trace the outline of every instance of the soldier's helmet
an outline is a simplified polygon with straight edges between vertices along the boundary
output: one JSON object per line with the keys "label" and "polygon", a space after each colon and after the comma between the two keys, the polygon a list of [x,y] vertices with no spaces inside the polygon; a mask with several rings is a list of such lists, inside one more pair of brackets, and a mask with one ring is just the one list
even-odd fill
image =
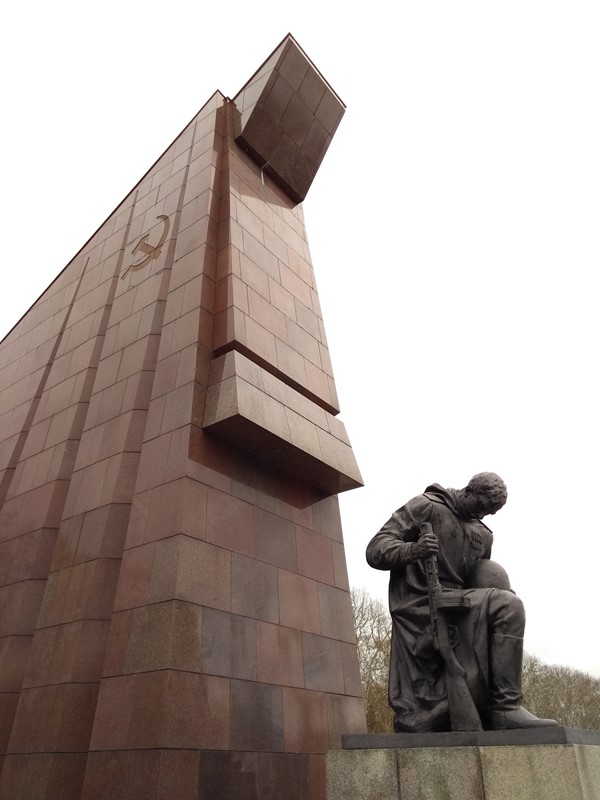
{"label": "soldier's helmet", "polygon": [[468,581],[469,588],[494,588],[512,591],[509,578],[504,568],[497,562],[486,559],[479,559],[475,564]]}

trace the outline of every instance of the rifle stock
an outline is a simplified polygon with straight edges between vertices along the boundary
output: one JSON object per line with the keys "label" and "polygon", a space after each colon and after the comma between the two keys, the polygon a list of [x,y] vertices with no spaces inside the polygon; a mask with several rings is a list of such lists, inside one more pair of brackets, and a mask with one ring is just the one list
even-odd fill
{"label": "rifle stock", "polygon": [[[426,571],[432,629],[434,644],[444,662],[446,686],[451,726],[453,731],[466,731],[483,730],[481,720],[466,681],[466,672],[458,660],[450,639],[447,620],[443,610],[465,611],[470,608],[470,600],[461,593],[444,592],[440,584],[436,556],[432,554],[422,560]],[[420,534],[434,533],[430,522],[425,522],[420,524]]]}

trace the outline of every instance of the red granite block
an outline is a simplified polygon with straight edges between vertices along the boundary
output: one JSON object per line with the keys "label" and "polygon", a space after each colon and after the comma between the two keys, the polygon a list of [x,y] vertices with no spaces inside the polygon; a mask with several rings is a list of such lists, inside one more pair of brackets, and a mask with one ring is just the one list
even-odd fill
{"label": "red granite block", "polygon": [[235,449],[207,434],[197,426],[191,426],[189,434],[189,442],[188,457],[192,460],[188,462],[188,471],[191,476],[209,486],[222,491],[231,493],[232,485],[232,469],[236,456]]}
{"label": "red granite block", "polygon": [[342,532],[338,498],[335,494],[331,496],[322,498],[319,496],[314,497],[312,505],[313,529],[334,540],[343,544],[343,536]]}
{"label": "red granite block", "polygon": [[337,587],[346,591],[350,590],[348,579],[348,575],[344,549],[343,544],[333,541],[332,546],[333,560],[334,564],[335,584]]}
{"label": "red granite block", "polygon": [[[183,486],[182,481],[173,481],[158,486],[148,492],[143,493],[144,498],[143,504],[148,510],[144,517],[145,524],[142,536],[145,542],[159,540],[181,532],[178,520]],[[136,501],[140,498],[138,494]]]}
{"label": "red granite block", "polygon": [[108,559],[102,558],[85,563],[84,587],[79,599],[80,607],[76,610],[70,610],[71,606],[67,604],[68,613],[72,618],[109,619],[112,613],[114,597],[119,576],[120,559]]}
{"label": "red granite block", "polygon": [[202,420],[196,418],[194,411],[194,400],[195,384],[191,382],[169,392],[166,397],[160,433],[165,433],[190,423],[190,422],[197,424]]}
{"label": "red granite block", "polygon": [[255,508],[249,504],[213,488],[209,488],[207,496],[207,509],[206,538],[218,545],[243,554],[252,556],[254,552]]}
{"label": "red granite block", "polygon": [[258,754],[251,752],[214,752],[202,751],[199,757],[199,769],[198,800],[216,800],[220,798],[231,800],[260,800],[258,789]]}
{"label": "red granite block", "polygon": [[357,641],[354,626],[354,620],[349,593],[331,586],[320,584],[318,586],[321,630],[323,635],[338,639],[353,644]]}
{"label": "red granite block", "polygon": [[25,498],[24,494],[17,497],[5,499],[4,503],[0,512],[0,541],[5,541],[10,540],[22,533],[17,531],[17,524]]}
{"label": "red granite block", "polygon": [[301,386],[305,388],[306,382],[305,360],[301,354],[283,341],[276,340],[276,357],[271,363]]}
{"label": "red granite block", "polygon": [[302,527],[296,526],[296,538],[298,557],[298,572],[310,578],[330,584],[334,584],[334,565],[331,539]]}
{"label": "red granite block", "polygon": [[98,506],[109,502],[122,503],[130,502],[135,485],[140,457],[139,452],[123,452],[108,458],[106,473]]}
{"label": "red granite block", "polygon": [[59,751],[73,751],[86,752],[89,746],[99,687],[99,683],[71,683],[59,686],[56,695],[56,702],[53,710],[54,732],[53,746],[49,749]]}
{"label": "red granite block", "polygon": [[282,688],[277,686],[244,681],[231,680],[231,749],[236,750],[263,751],[275,752],[283,750],[283,725]]}
{"label": "red granite block", "polygon": [[75,557],[76,562],[105,557],[110,558],[121,558],[130,514],[130,508],[129,504],[112,503],[87,512],[84,517]]}
{"label": "red granite block", "polygon": [[0,586],[6,585],[25,579],[43,579],[47,577],[57,534],[55,529],[42,529],[5,542],[0,544]]}
{"label": "red granite block", "polygon": [[329,749],[341,749],[342,743],[341,738],[343,734],[366,733],[364,702],[362,697],[348,697],[341,695],[327,695],[327,706],[329,725]]}
{"label": "red granite block", "polygon": [[200,672],[201,663],[202,608],[191,604],[172,601],[136,609],[133,613],[129,634],[123,671],[133,673],[171,668],[188,669]]}
{"label": "red granite block", "polygon": [[208,267],[210,272],[214,271],[210,267],[210,263],[214,257],[214,251],[206,245],[202,244],[184,255],[177,253],[173,265],[170,286],[170,292],[191,280],[201,273]]}
{"label": "red granite block", "polygon": [[158,796],[156,800],[198,800],[199,769],[200,751],[161,750]]}
{"label": "red granite block", "polygon": [[125,661],[129,639],[131,623],[133,615],[133,609],[114,613],[111,620],[107,640],[102,671],[102,677],[109,677],[123,674]]}
{"label": "red granite block", "polygon": [[180,516],[179,525],[181,532],[199,538],[203,538],[206,524],[207,494],[207,488],[204,484],[192,479],[186,478],[182,482],[182,488],[180,498]]}
{"label": "red granite block", "polygon": [[59,686],[46,686],[37,688],[22,689],[10,739],[9,752],[24,753],[54,751],[55,721],[53,715]]}
{"label": "red granite block", "polygon": [[270,299],[274,306],[285,312],[274,300],[269,293],[269,283],[274,280],[260,267],[243,254],[241,254],[240,261],[241,277],[245,284],[250,288],[266,299]]}
{"label": "red granite block", "polygon": [[175,536],[157,543],[151,582],[150,601],[155,602],[177,598],[201,605],[228,611],[230,607],[231,565],[231,556],[229,552],[213,545],[185,536]]}
{"label": "red granite block", "polygon": [[296,630],[259,621],[256,626],[256,678],[259,682],[273,684],[300,687],[304,687],[304,675],[302,641],[302,634]]}
{"label": "red granite block", "polygon": [[206,524],[206,487],[195,480],[184,478],[164,484],[146,492],[137,494],[134,499],[129,535],[130,539],[151,541],[167,537],[176,533],[185,533],[194,537],[203,538]]}
{"label": "red granite block", "polygon": [[286,340],[294,350],[316,366],[321,367],[319,342],[309,333],[290,319],[286,319],[286,327],[287,333]]}
{"label": "red granite block", "polygon": [[314,580],[281,569],[278,571],[279,577],[279,596],[280,624],[289,627],[315,633],[321,633],[321,628],[319,612],[318,585]]}
{"label": "red granite block", "polygon": [[309,754],[309,780],[310,792],[309,796],[310,800],[322,800],[326,795],[326,759],[325,755],[315,754]]}
{"label": "red granite block", "polygon": [[8,636],[0,639],[0,692],[18,692],[20,691],[31,646],[31,637],[27,636]]}
{"label": "red granite block", "polygon": [[264,230],[264,246],[284,264],[288,264],[289,250],[284,240],[269,227],[265,225]]}
{"label": "red granite block", "polygon": [[[138,673],[133,675],[132,694],[133,692],[129,724],[127,732],[126,749],[151,748],[157,748],[164,744],[165,717],[168,712],[168,690],[169,672],[165,670],[157,672]],[[113,715],[119,712],[115,708]],[[111,749],[116,744],[109,744]]]}
{"label": "red granite block", "polygon": [[[171,355],[161,359],[157,364],[152,391],[152,396],[155,398],[170,391],[176,387],[177,373],[179,365],[180,353],[176,352]],[[183,286],[180,294],[183,296]],[[173,296],[170,293],[169,299]]]}
{"label": "red granite block", "polygon": [[283,568],[289,571],[297,571],[297,559],[295,529],[294,524],[276,515],[256,508],[255,517],[255,557],[261,561]]}
{"label": "red granite block", "polygon": [[127,792],[127,800],[157,800],[157,788],[159,783],[161,756],[160,751],[129,750],[124,752],[114,751],[89,753],[81,800],[124,800],[124,786]]}
{"label": "red granite block", "polygon": [[279,621],[278,582],[277,568],[234,553],[232,557],[231,597],[231,608],[232,612],[246,615],[256,619],[275,623]]}
{"label": "red granite block", "polygon": [[282,798],[289,800],[306,800],[309,796],[309,756],[305,754],[275,753],[260,753],[258,757],[259,761],[259,800],[278,800]]}
{"label": "red granite block", "polygon": [[0,796],[18,800],[45,798],[48,781],[54,757],[53,754],[29,754],[25,755],[8,755],[5,760],[0,782]]}
{"label": "red granite block", "polygon": [[19,692],[8,692],[0,691],[0,753],[5,753],[7,749],[12,729],[20,694]]}
{"label": "red granite block", "polygon": [[[22,677],[22,683],[25,688],[48,685],[50,683],[57,683],[67,679],[70,672],[70,663],[65,664],[61,661],[59,670],[56,669],[56,665],[52,663],[55,647],[62,630],[62,626],[54,626],[50,628],[38,631],[36,636],[30,638],[31,645],[29,657],[25,673]],[[54,677],[58,670],[60,680],[47,680],[50,676]]]}
{"label": "red granite block", "polygon": [[285,341],[289,340],[286,328],[286,319],[284,315],[277,307],[273,305],[260,294],[251,289],[248,289],[248,312],[251,318],[275,336]]}
{"label": "red granite block", "polygon": [[35,628],[45,587],[45,582],[41,580],[28,580],[0,588],[0,607],[2,611],[0,618],[0,636],[23,635],[32,634]]}
{"label": "red granite block", "polygon": [[124,413],[106,422],[103,427],[102,438],[97,456],[98,460],[104,459],[127,450],[139,450],[143,435],[146,414],[142,409]]}
{"label": "red granite block", "polygon": [[333,639],[312,634],[302,633],[303,660],[305,683],[306,688],[320,691],[340,693],[344,692],[343,662],[339,642]]}
{"label": "red granite block", "polygon": [[327,709],[327,696],[319,692],[293,688],[283,688],[284,735],[284,748],[285,752],[324,753],[329,750],[329,739]]}
{"label": "red granite block", "polygon": [[94,385],[94,392],[96,393],[116,384],[122,356],[121,350],[102,358],[98,365]]}
{"label": "red granite block", "polygon": [[342,658],[342,662],[344,685],[344,694],[363,698],[363,693],[358,658],[357,650],[355,645],[343,642],[340,642],[340,646]]}
{"label": "red granite block", "polygon": [[151,585],[156,546],[155,542],[127,550],[123,554],[115,599],[114,607],[116,611],[143,605],[148,602]]}
{"label": "red granite block", "polygon": [[192,310],[177,319],[174,324],[173,338],[171,344],[171,352],[175,352],[183,349],[196,342],[198,338],[199,316],[198,308],[193,308]]}
{"label": "red granite block", "polygon": [[204,608],[202,632],[202,669],[205,673],[249,680],[257,680],[257,657],[256,624],[254,619]]}
{"label": "red granite block", "polygon": [[283,287],[308,308],[312,308],[311,299],[311,286],[303,280],[291,269],[281,264],[280,271],[280,282]]}
{"label": "red granite block", "polygon": [[101,499],[104,482],[108,468],[108,459],[100,462],[93,463],[74,473],[71,483],[71,487],[64,511],[65,517],[72,517],[103,504]]}
{"label": "red granite block", "polygon": [[155,438],[160,435],[162,423],[167,394],[151,400],[147,412],[144,433],[144,439],[147,441]]}
{"label": "red granite block", "polygon": [[62,517],[67,493],[69,489],[69,481],[57,480],[27,492],[21,505],[18,519],[14,530],[15,534],[25,533],[43,528],[58,528]]}
{"label": "red granite block", "polygon": [[165,471],[171,440],[170,434],[166,434],[144,443],[139,464],[136,488],[138,492],[160,485],[164,482]]}
{"label": "red granite block", "polygon": [[128,744],[128,730],[133,707],[136,676],[127,675],[103,679],[100,685],[90,745],[90,750],[125,749]]}
{"label": "red granite block", "polygon": [[[329,406],[335,407],[335,403],[330,393],[330,385],[328,377],[324,370],[312,363],[309,359],[305,364],[306,378],[306,388],[318,397],[323,399]],[[319,356],[320,358],[321,348],[319,345]]]}
{"label": "red granite block", "polygon": [[[271,469],[266,463],[246,454],[243,458],[237,458],[234,463],[231,492],[234,496],[251,504],[256,507],[256,518],[263,511],[268,512],[275,512],[275,497],[277,481],[279,473],[276,469]],[[257,540],[255,535],[255,556],[256,554]]]}
{"label": "red granite block", "polygon": [[196,605],[176,600],[174,604],[173,617],[171,666],[175,669],[196,672],[200,672],[202,663],[202,649],[201,645],[202,637],[203,616],[207,610]]}
{"label": "red granite block", "polygon": [[[66,798],[79,798],[83,784],[87,758],[87,753],[55,753],[50,758],[50,768],[47,783],[45,789],[44,800],[62,800]],[[31,775],[31,758],[28,771]]]}
{"label": "red granite block", "polygon": [[167,702],[165,710],[164,744],[168,747],[208,749],[228,749],[230,745],[230,703],[233,704],[233,693],[230,701],[230,681],[224,678],[187,672],[169,672]]}
{"label": "red granite block", "polygon": [[86,426],[90,428],[107,420],[119,414],[123,405],[125,392],[130,380],[135,380],[132,378],[127,381],[121,381],[97,392],[91,397],[86,422]]}
{"label": "red granite block", "polygon": [[117,375],[114,382],[128,377],[142,370],[153,369],[156,362],[159,343],[159,337],[156,335],[149,335],[137,341],[123,349]]}

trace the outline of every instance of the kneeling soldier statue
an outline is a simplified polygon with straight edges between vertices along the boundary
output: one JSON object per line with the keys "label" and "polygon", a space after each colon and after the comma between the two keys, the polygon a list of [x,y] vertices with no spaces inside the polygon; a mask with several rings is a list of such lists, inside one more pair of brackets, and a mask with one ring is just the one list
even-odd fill
{"label": "kneeling soldier statue", "polygon": [[520,686],[525,618],[523,604],[512,591],[504,569],[490,560],[493,532],[481,521],[486,515],[496,513],[507,502],[506,484],[495,473],[482,473],[474,476],[463,490],[446,489],[435,483],[397,510],[367,546],[367,561],[373,568],[390,571],[389,600],[393,626],[390,664],[389,701],[394,713],[394,730],[400,732],[529,728],[556,725],[555,720],[539,719],[522,707]]}

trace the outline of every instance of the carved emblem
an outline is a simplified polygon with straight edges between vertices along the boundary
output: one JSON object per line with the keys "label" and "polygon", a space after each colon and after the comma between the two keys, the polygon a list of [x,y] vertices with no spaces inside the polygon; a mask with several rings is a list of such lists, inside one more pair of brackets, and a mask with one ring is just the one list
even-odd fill
{"label": "carved emblem", "polygon": [[143,268],[160,255],[162,246],[166,240],[170,226],[170,221],[168,216],[161,214],[156,218],[163,221],[163,228],[159,242],[155,245],[152,245],[147,242],[150,233],[144,234],[137,242],[132,251],[132,255],[139,253],[144,254],[142,259],[129,265],[121,276],[121,280],[125,277],[129,270],[136,271]]}

